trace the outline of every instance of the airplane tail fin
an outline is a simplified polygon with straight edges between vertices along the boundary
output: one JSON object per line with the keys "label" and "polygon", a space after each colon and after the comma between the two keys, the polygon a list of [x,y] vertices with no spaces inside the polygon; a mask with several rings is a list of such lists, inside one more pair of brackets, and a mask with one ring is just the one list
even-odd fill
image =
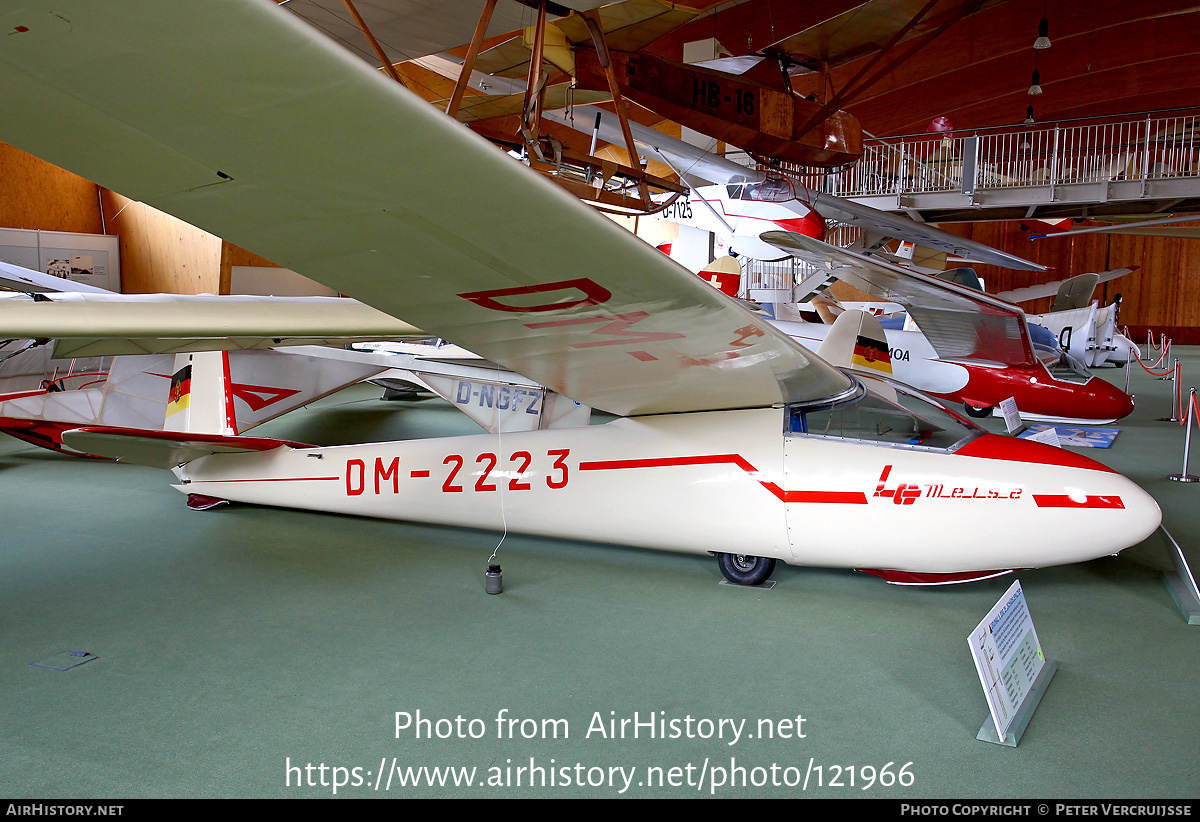
{"label": "airplane tail fin", "polygon": [[[839,315],[818,350],[818,356],[835,366],[847,367],[868,377],[892,374],[890,351],[884,330],[875,316],[853,308]],[[889,399],[895,399],[895,390],[884,383],[869,379],[868,386]]]}
{"label": "airplane tail fin", "polygon": [[[230,377],[229,352],[195,352],[175,355],[162,430],[104,425],[86,425],[62,432],[63,445],[79,452],[147,466],[173,469],[190,461],[213,454],[265,450],[281,447],[310,447],[305,444],[271,438],[239,436],[234,403],[234,385]],[[212,499],[206,506],[220,502]]]}
{"label": "airplane tail fin", "polygon": [[983,292],[984,288],[974,269],[967,267],[959,267],[945,270],[937,274],[937,278],[951,282],[978,291]]}
{"label": "airplane tail fin", "polygon": [[852,368],[863,372],[890,375],[892,371],[890,352],[885,333],[877,318],[870,314],[859,310],[847,310],[838,316],[817,352],[820,357],[833,365]]}
{"label": "airplane tail fin", "polygon": [[1060,286],[1052,306],[1051,312],[1076,309],[1086,307],[1090,302],[1094,291],[1099,281],[1099,275],[1094,273],[1084,273],[1065,280]]}
{"label": "airplane tail fin", "polygon": [[379,364],[344,361],[316,356],[316,347],[292,347],[273,351],[202,352],[176,355],[163,427],[165,431],[206,434],[237,435],[255,426],[348,386],[382,373],[387,367]]}
{"label": "airplane tail fin", "polygon": [[163,430],[169,432],[230,436],[238,434],[229,364],[228,352],[196,352],[176,355],[171,378]]}
{"label": "airplane tail fin", "polygon": [[742,273],[741,266],[737,259],[731,256],[722,256],[715,259],[698,272],[698,276],[727,295],[736,298],[740,292]]}
{"label": "airplane tail fin", "polygon": [[840,304],[834,299],[822,292],[812,297],[810,301],[812,306],[816,311],[824,324],[831,325],[835,323],[838,317],[844,310]]}

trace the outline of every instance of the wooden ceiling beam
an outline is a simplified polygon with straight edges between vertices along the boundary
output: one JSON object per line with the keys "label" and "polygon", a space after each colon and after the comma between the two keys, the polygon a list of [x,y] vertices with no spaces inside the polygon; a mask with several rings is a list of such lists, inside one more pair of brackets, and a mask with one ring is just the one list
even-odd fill
{"label": "wooden ceiling beam", "polygon": [[[866,88],[847,109],[872,133],[883,135],[921,131],[935,115],[948,114],[958,127],[979,127],[1018,122],[1031,102],[1041,118],[1059,106],[1077,111],[1092,106],[1108,108],[1113,97],[1124,98],[1123,82],[1115,89],[1107,84],[1120,79],[1122,67],[1132,76],[1141,72],[1140,66],[1172,58],[1187,59],[1198,50],[1186,21],[1200,22],[1200,13],[1185,13],[1200,4],[1178,0],[1147,0],[1133,9],[1118,0],[1097,0],[1083,15],[1066,7],[1056,16],[1054,2],[1048,8],[1053,48],[1035,53],[1031,46],[1042,11],[1042,0],[1015,0],[970,17],[964,24]],[[1193,73],[1182,64],[1173,79],[1154,72],[1166,88],[1191,88]],[[1025,94],[1036,58],[1046,93],[1034,99]],[[842,85],[865,63],[865,59],[837,68],[832,75],[835,87]],[[800,94],[819,91],[820,78],[807,75],[793,78],[793,86]]]}
{"label": "wooden ceiling beam", "polygon": [[652,43],[644,50],[653,55],[678,62],[683,60],[683,44],[690,42],[715,38],[735,56],[766,50],[783,40],[846,12],[866,5],[867,0],[811,0],[807,2],[781,2],[769,0],[750,0],[698,18],[676,29]]}

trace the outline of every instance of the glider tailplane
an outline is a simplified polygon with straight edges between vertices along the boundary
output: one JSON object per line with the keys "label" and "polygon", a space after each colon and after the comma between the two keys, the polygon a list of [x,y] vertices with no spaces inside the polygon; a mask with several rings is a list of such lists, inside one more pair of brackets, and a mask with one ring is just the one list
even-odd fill
{"label": "glider tailplane", "polygon": [[271,438],[238,436],[229,368],[229,352],[198,352],[176,355],[167,402],[163,431],[102,425],[81,427],[62,433],[64,444],[83,453],[112,458],[122,462],[172,469],[196,459],[214,454],[269,450],[283,446],[306,448],[305,444]]}

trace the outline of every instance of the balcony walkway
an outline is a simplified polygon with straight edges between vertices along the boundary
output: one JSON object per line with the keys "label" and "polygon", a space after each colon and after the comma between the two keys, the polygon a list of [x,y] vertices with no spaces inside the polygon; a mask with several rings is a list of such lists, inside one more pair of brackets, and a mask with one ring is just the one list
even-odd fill
{"label": "balcony walkway", "polygon": [[883,210],[904,212],[921,221],[936,222],[1138,215],[1148,218],[1165,213],[1200,211],[1200,114],[1171,112],[1099,121],[1079,121],[868,140],[861,161],[834,174],[822,169],[800,169],[800,178],[811,187]]}

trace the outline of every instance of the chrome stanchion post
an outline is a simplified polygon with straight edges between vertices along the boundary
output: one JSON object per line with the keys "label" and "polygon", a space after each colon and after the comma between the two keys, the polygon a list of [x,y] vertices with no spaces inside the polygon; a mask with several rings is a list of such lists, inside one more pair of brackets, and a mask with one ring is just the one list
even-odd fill
{"label": "chrome stanchion post", "polygon": [[1179,394],[1178,385],[1181,372],[1181,368],[1180,361],[1176,358],[1170,376],[1172,383],[1172,407],[1171,416],[1167,418],[1159,418],[1160,421],[1179,422],[1181,409],[1179,407]]}
{"label": "chrome stanchion post", "polygon": [[1188,471],[1191,432],[1193,423],[1193,413],[1196,406],[1196,387],[1191,387],[1189,393],[1188,412],[1187,416],[1184,453],[1183,460],[1183,469],[1181,473],[1169,475],[1168,479],[1181,482],[1195,482],[1200,481],[1200,476],[1190,475]]}
{"label": "chrome stanchion post", "polygon": [[[1165,337],[1161,339],[1162,348],[1159,358],[1153,367],[1158,367],[1165,363],[1170,363],[1169,350],[1169,343]],[[1165,374],[1157,379],[1173,379],[1173,377]]]}

